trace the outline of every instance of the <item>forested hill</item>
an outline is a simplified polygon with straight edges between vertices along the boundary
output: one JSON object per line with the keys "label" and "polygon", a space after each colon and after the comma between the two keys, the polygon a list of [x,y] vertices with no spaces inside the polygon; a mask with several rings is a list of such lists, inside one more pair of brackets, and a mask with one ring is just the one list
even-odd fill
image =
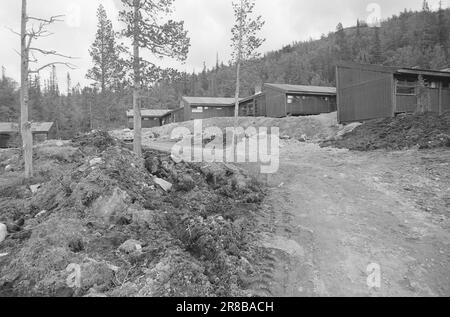
{"label": "forested hill", "polygon": [[[253,94],[256,84],[266,82],[297,84],[328,85],[335,85],[335,65],[340,60],[377,64],[440,69],[447,68],[449,63],[450,9],[443,9],[436,11],[430,11],[426,1],[421,12],[405,11],[382,22],[379,28],[369,27],[363,22],[355,22],[356,26],[344,30],[341,25],[337,25],[337,30],[318,40],[296,43],[287,46],[278,51],[268,53],[263,57],[247,66],[247,70],[244,75],[242,96]],[[188,95],[233,96],[234,88],[233,84],[234,74],[234,69],[228,66],[220,65],[212,70],[189,76],[189,83],[184,85],[183,93]]]}
{"label": "forested hill", "polygon": [[[437,11],[430,11],[425,1],[422,11],[418,12],[405,11],[382,22],[380,27],[369,27],[363,22],[355,21],[355,26],[344,30],[342,25],[338,25],[336,30],[316,40],[295,43],[273,52],[267,53],[262,57],[246,64],[243,72],[241,97],[253,95],[255,88],[265,82],[314,85],[335,85],[335,64],[341,60],[367,63],[441,69],[449,67],[450,8]],[[126,126],[125,111],[131,107],[131,91],[125,86],[101,92],[96,88],[75,86],[69,91],[60,93],[56,76],[51,75],[49,79],[35,77],[30,82],[30,113],[33,121],[51,121],[56,123],[59,137],[68,138],[79,132],[84,132],[94,128],[107,129]],[[176,73],[170,72],[171,76],[148,89],[148,95],[143,100],[143,108],[178,108],[181,95],[204,96],[233,97],[235,88],[235,68],[218,61],[213,69],[205,69],[199,74]],[[19,116],[18,84],[3,76],[0,80],[0,121],[17,121]],[[207,54],[215,54],[213,47]]]}

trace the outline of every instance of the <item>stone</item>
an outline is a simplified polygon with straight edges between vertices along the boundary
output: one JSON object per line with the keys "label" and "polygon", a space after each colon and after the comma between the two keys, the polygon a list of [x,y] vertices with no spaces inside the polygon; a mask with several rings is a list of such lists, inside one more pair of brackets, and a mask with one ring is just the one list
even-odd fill
{"label": "stone", "polygon": [[6,173],[11,172],[13,171],[13,169],[12,165],[7,165],[5,168],[5,172],[8,172]]}
{"label": "stone", "polygon": [[30,191],[34,194],[36,194],[39,190],[41,188],[42,184],[37,184],[33,185],[30,185]]}
{"label": "stone", "polygon": [[48,211],[44,210],[40,212],[35,216],[35,218],[39,218],[45,215],[47,212]]}
{"label": "stone", "polygon": [[159,186],[165,191],[168,192],[172,189],[173,185],[171,183],[159,178],[154,178],[154,182]]}
{"label": "stone", "polygon": [[118,188],[115,188],[112,195],[105,197],[101,197],[94,202],[93,207],[94,212],[96,216],[102,220],[107,223],[115,223],[115,219],[121,216],[127,209],[129,205],[129,197],[127,193]]}
{"label": "stone", "polygon": [[2,243],[6,238],[8,233],[6,224],[0,223],[0,243]]}
{"label": "stone", "polygon": [[102,163],[104,161],[100,158],[95,158],[91,160],[90,159],[89,164],[92,168],[93,167]]}
{"label": "stone", "polygon": [[142,250],[142,243],[136,240],[130,239],[125,242],[119,247],[119,251],[120,251],[127,254],[131,254],[137,252],[141,252]]}

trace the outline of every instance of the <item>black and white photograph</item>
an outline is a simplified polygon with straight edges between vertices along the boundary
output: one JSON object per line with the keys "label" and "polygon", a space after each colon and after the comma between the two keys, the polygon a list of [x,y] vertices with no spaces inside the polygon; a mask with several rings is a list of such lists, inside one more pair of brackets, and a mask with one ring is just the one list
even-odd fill
{"label": "black and white photograph", "polygon": [[450,3],[445,0],[315,0],[0,0],[0,298],[143,298],[170,313],[206,315],[229,313],[280,313],[304,298],[405,298],[450,297]]}

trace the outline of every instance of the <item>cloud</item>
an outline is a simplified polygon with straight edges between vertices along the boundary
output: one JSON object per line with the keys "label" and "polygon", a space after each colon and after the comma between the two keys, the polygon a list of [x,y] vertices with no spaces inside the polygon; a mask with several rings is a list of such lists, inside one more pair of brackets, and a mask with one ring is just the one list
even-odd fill
{"label": "cloud", "polygon": [[[264,17],[266,24],[261,34],[267,39],[260,52],[275,50],[293,42],[315,38],[334,30],[339,21],[346,26],[354,25],[357,19],[367,19],[372,13],[366,10],[373,2],[380,10],[379,15],[384,19],[401,11],[405,8],[417,10],[421,8],[423,0],[400,0],[396,1],[386,0],[371,1],[351,0],[338,0],[334,1],[322,0],[309,1],[305,0],[256,0],[256,12]],[[42,48],[58,50],[62,53],[78,57],[74,62],[79,68],[74,71],[70,71],[73,83],[90,84],[85,77],[87,69],[92,66],[88,50],[95,37],[97,22],[96,11],[99,4],[103,4],[116,29],[121,28],[121,23],[117,21],[118,13],[121,8],[121,0],[29,0],[29,15],[44,17],[60,14],[66,14],[66,22],[52,26],[53,36],[39,41],[37,45]],[[231,0],[175,0],[174,18],[184,20],[191,39],[191,51],[185,64],[168,59],[161,62],[163,66],[173,67],[189,72],[201,70],[205,61],[208,67],[215,65],[217,52],[221,61],[228,62],[231,51],[230,45],[231,31],[234,21]],[[19,57],[15,51],[20,49],[19,37],[11,33],[5,26],[20,30],[20,0],[1,0],[0,5],[0,20],[2,24],[0,30],[0,38],[3,44],[0,53],[0,63],[6,67],[8,76],[19,79]],[[62,90],[65,88],[64,80],[67,70],[62,67],[57,67]],[[431,9],[437,9],[439,0],[430,0]],[[43,57],[41,63],[49,61]],[[44,78],[49,73],[42,73]],[[447,3],[443,2],[445,8]]]}

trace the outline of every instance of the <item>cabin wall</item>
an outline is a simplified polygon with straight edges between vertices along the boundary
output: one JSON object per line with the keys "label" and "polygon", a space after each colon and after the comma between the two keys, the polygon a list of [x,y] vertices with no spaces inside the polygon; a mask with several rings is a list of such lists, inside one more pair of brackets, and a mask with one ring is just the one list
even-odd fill
{"label": "cabin wall", "polygon": [[328,113],[336,111],[336,96],[319,96],[303,95],[297,94],[295,95],[288,95],[288,103],[287,104],[288,114],[294,115],[316,115],[324,113]]}
{"label": "cabin wall", "polygon": [[336,71],[337,81],[337,88],[338,116],[339,122],[343,123],[390,117],[394,116],[394,77],[392,73],[382,71],[375,68],[352,67],[338,66]]}
{"label": "cabin wall", "polygon": [[287,116],[286,109],[286,102],[287,102],[285,93],[269,87],[265,87],[266,107],[266,117],[281,118]]}
{"label": "cabin wall", "polygon": [[234,107],[226,106],[221,107],[213,106],[215,107],[207,106],[191,106],[191,120],[196,120],[212,118],[219,117],[233,117],[234,115]]}

